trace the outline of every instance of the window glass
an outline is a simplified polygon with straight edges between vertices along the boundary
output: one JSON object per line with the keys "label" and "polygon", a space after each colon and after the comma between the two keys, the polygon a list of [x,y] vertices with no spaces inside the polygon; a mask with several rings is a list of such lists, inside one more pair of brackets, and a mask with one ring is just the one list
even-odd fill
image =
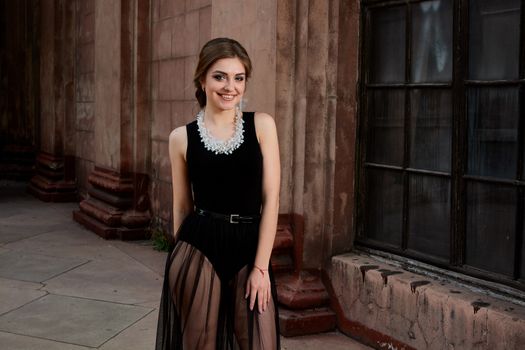
{"label": "window glass", "polygon": [[469,183],[467,187],[467,221],[466,244],[466,263],[471,266],[485,270],[502,274],[513,277],[514,263],[514,254],[517,193],[515,188],[495,184],[479,183]]}
{"label": "window glass", "polygon": [[492,80],[517,79],[519,70],[519,51],[520,45],[519,41],[520,25],[520,0],[469,0],[469,78],[476,80]]}
{"label": "window glass", "polygon": [[369,133],[367,161],[377,163],[402,166],[403,161],[404,133],[404,113],[405,95],[403,90],[381,90],[370,91],[368,99]]}
{"label": "window glass", "polygon": [[370,10],[370,26],[371,30],[369,43],[371,60],[369,67],[369,81],[375,83],[382,83],[403,82],[405,79],[405,20],[406,14],[405,7],[397,7]]}
{"label": "window glass", "polygon": [[512,179],[516,177],[518,147],[519,89],[510,87],[491,88],[483,87],[468,89],[468,173],[473,175],[491,176]]}
{"label": "window glass", "polygon": [[411,73],[412,81],[417,82],[447,82],[452,80],[452,53],[453,25],[452,4],[452,0],[436,0],[423,2],[412,5],[412,60]]}
{"label": "window glass", "polygon": [[438,257],[448,259],[450,246],[450,180],[446,178],[435,177],[419,175],[411,175],[409,179],[409,209],[408,248],[419,252]]}
{"label": "window glass", "polygon": [[368,169],[367,174],[367,228],[366,235],[368,238],[376,240],[400,247],[401,243],[403,199],[403,189],[401,173],[380,169]]}
{"label": "window glass", "polygon": [[522,231],[522,235],[523,239],[522,238],[521,255],[521,259],[520,276],[521,280],[525,281],[525,215],[522,215],[523,225]]}
{"label": "window glass", "polygon": [[411,113],[410,138],[410,167],[414,168],[449,172],[451,168],[451,133],[452,111],[452,102],[450,90],[424,90],[418,89],[411,91],[410,98]]}

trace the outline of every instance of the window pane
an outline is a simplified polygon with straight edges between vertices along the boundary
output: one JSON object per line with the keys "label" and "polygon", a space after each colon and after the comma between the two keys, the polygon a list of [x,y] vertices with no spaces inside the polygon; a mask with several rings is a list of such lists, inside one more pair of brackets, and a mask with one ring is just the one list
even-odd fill
{"label": "window pane", "polygon": [[412,59],[411,76],[413,81],[418,82],[444,82],[451,81],[452,73],[453,51],[452,53],[453,25],[452,0],[436,0],[434,1],[428,1],[413,5],[412,10]]}
{"label": "window pane", "polygon": [[404,113],[405,95],[403,90],[375,90],[369,93],[368,100],[369,134],[367,161],[377,163],[402,166],[403,161],[404,129]]}
{"label": "window pane", "polygon": [[366,236],[372,239],[391,244],[397,247],[401,246],[403,195],[403,189],[401,173],[391,171],[375,169],[369,169],[367,173],[367,192],[366,201],[367,205]]}
{"label": "window pane", "polygon": [[417,175],[411,175],[409,179],[409,218],[408,241],[408,248],[426,254],[448,259],[450,247],[450,194],[451,190],[450,185],[450,180],[445,178],[433,177]]}
{"label": "window pane", "polygon": [[524,232],[522,234],[523,236],[521,248],[521,262],[520,275],[522,280],[525,280],[525,216],[522,216],[523,224],[524,222],[523,228]]}
{"label": "window pane", "polygon": [[504,187],[499,185],[479,183],[469,183],[467,189],[467,221],[466,244],[466,263],[471,266],[509,276],[513,276],[516,213],[517,197],[516,189],[511,187]]}
{"label": "window pane", "polygon": [[485,80],[514,79],[518,78],[520,18],[520,0],[470,0],[469,12],[470,16],[469,35],[469,78],[474,79]]}
{"label": "window pane", "polygon": [[371,58],[369,68],[369,77],[370,82],[380,83],[403,82],[405,78],[405,20],[406,16],[405,7],[397,7],[370,10],[370,27],[371,31],[369,40],[370,54]]}
{"label": "window pane", "polygon": [[451,132],[452,110],[452,100],[450,90],[413,90],[410,95],[411,113],[410,138],[411,136],[410,149],[410,167],[414,168],[441,171],[450,171],[451,167]]}
{"label": "window pane", "polygon": [[468,92],[468,122],[469,126],[468,135],[468,173],[474,175],[481,175],[505,178],[515,178],[517,166],[518,138],[518,122],[519,116],[518,109],[518,88],[471,88]]}

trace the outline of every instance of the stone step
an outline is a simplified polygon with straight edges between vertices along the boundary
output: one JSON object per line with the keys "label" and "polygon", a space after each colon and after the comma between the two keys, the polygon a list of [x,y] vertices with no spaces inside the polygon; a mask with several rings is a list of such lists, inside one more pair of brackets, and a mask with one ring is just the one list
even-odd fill
{"label": "stone step", "polygon": [[277,230],[274,242],[273,251],[288,251],[291,253],[294,244],[294,240],[292,232],[290,226],[285,224],[278,224]]}
{"label": "stone step", "polygon": [[275,274],[290,273],[293,271],[293,260],[290,254],[282,253],[284,254],[274,253],[273,252],[271,260],[272,268],[272,269]]}
{"label": "stone step", "polygon": [[305,271],[303,271],[297,274],[290,274],[278,275],[276,278],[276,284],[279,303],[289,309],[300,310],[327,306],[330,300],[329,295],[323,283],[319,277]]}
{"label": "stone step", "polygon": [[280,331],[282,335],[288,337],[326,332],[336,329],[336,316],[334,312],[327,307],[301,310],[292,310],[281,307],[279,310],[279,319]]}

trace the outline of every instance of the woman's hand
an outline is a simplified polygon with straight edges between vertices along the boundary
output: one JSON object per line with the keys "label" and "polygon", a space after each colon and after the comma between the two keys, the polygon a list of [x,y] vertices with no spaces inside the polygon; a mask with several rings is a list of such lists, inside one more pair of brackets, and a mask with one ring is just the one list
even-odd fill
{"label": "woman's hand", "polygon": [[267,308],[271,299],[271,291],[269,275],[267,270],[262,270],[254,266],[247,280],[245,298],[250,298],[250,302],[249,304],[250,310],[254,310],[255,302],[257,299],[259,313],[265,312]]}

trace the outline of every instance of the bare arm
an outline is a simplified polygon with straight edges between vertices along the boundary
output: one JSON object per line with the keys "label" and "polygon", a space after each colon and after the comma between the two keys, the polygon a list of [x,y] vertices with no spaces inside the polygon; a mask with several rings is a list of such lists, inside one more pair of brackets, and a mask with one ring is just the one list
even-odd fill
{"label": "bare arm", "polygon": [[169,137],[169,153],[171,164],[173,195],[173,231],[175,236],[176,236],[178,229],[187,215],[193,210],[193,202],[189,180],[187,172],[187,166],[185,157],[187,145],[187,140],[186,127],[182,126],[172,131]]}
{"label": "bare arm", "polygon": [[247,287],[247,291],[246,296],[250,295],[250,307],[252,310],[257,296],[258,296],[258,307],[260,312],[265,310],[271,296],[270,285],[268,274],[261,271],[268,268],[275,237],[277,226],[279,207],[280,171],[280,164],[279,151],[276,127],[274,120],[270,115],[262,113],[257,113],[255,119],[255,123],[263,158],[262,209],[262,213],[259,231],[259,238],[257,251],[255,261],[255,266],[250,275]]}

